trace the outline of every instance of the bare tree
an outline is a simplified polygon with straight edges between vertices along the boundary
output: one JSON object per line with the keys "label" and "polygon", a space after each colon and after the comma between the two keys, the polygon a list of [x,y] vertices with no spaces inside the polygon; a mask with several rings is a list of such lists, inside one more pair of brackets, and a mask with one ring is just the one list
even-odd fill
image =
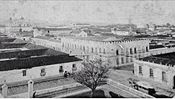
{"label": "bare tree", "polygon": [[84,68],[79,72],[75,73],[73,78],[78,82],[86,86],[91,89],[91,97],[95,96],[94,95],[94,93],[97,87],[98,86],[104,82],[108,76],[109,70],[110,69],[109,62],[105,62],[100,59],[94,59],[96,60],[91,60],[88,62],[83,62]]}

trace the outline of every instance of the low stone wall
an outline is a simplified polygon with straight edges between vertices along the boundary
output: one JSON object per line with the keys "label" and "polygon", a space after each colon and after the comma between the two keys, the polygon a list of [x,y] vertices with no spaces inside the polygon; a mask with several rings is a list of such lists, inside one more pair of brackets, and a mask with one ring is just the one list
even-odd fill
{"label": "low stone wall", "polygon": [[0,98],[4,98],[2,94],[0,92]]}
{"label": "low stone wall", "polygon": [[39,95],[52,92],[64,89],[69,88],[78,87],[79,86],[83,86],[81,84],[77,83],[73,83],[71,84],[65,85],[52,88],[47,89],[39,90],[36,91],[36,95]]}

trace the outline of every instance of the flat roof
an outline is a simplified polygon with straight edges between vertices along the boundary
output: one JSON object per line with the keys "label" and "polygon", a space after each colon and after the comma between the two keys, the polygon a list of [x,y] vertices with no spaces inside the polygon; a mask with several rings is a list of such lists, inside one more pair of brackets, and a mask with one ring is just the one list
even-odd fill
{"label": "flat roof", "polygon": [[175,52],[171,53],[169,53],[165,54],[155,55],[142,58],[138,59],[141,60],[151,62],[153,62],[158,64],[169,65],[173,65],[171,66],[175,65]]}
{"label": "flat roof", "polygon": [[73,56],[61,55],[57,55],[55,56],[40,56],[36,57],[24,58],[14,58],[11,60],[6,60],[0,61],[0,71],[4,71],[18,69],[28,69],[30,68],[43,66],[48,65],[58,64],[71,62],[80,61],[82,60],[78,58]]}
{"label": "flat roof", "polygon": [[[74,56],[68,56],[70,55],[63,52],[59,51],[58,51],[44,47],[42,46],[29,43],[27,43],[23,45],[22,44],[21,48],[16,48],[0,49],[0,71],[4,71],[16,69],[27,69],[29,68],[42,66],[56,64],[71,62],[80,61],[82,60]],[[20,40],[16,40],[17,41],[13,42],[15,45],[15,42],[21,42]]]}

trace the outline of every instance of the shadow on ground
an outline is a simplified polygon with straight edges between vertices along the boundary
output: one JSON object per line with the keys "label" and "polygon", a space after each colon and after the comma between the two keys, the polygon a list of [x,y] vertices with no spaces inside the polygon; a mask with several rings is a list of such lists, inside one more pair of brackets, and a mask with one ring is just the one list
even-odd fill
{"label": "shadow on ground", "polygon": [[121,66],[112,68],[115,70],[120,70],[133,71],[134,70],[134,66],[132,65],[128,65],[124,66]]}
{"label": "shadow on ground", "polygon": [[109,93],[111,96],[111,98],[124,98],[124,97],[119,95],[119,94],[114,93],[110,91]]}
{"label": "shadow on ground", "polygon": [[153,97],[160,98],[172,98],[165,95],[160,94],[156,94],[152,96],[155,96]]}
{"label": "shadow on ground", "polygon": [[[66,97],[64,98],[90,98],[90,93],[92,92],[87,92],[80,94]],[[97,90],[96,89],[95,94],[93,98],[109,98],[107,97],[106,97],[103,90]],[[112,98],[121,98],[123,97],[110,91],[109,94],[110,94]]]}

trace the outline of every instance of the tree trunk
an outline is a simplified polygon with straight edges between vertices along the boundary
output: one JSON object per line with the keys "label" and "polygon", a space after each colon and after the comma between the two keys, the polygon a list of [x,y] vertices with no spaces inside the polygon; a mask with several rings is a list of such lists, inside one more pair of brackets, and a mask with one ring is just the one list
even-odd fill
{"label": "tree trunk", "polygon": [[91,89],[91,93],[90,97],[93,98],[94,97],[95,89]]}

